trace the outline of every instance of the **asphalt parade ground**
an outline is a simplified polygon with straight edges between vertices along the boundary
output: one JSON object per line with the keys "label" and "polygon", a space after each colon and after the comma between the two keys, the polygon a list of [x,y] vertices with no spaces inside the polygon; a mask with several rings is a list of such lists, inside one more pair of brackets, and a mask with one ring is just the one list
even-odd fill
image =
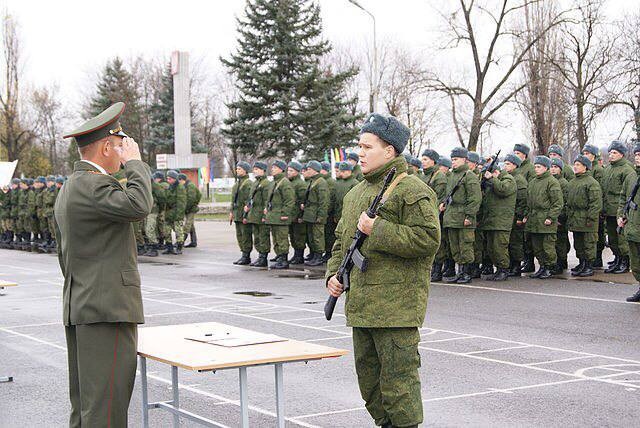
{"label": "asphalt parade ground", "polygon": [[[425,426],[449,427],[524,426],[557,427],[580,426],[638,426],[640,407],[640,305],[623,301],[637,289],[630,275],[598,276],[574,281],[563,278],[543,281],[524,278],[501,283],[476,280],[470,285],[432,284],[420,348]],[[341,299],[332,322],[325,321],[322,310],[326,296],[322,271],[298,269],[279,271],[235,266],[230,263],[238,257],[233,228],[224,222],[197,222],[200,245],[181,256],[140,257],[146,327],[214,321],[262,332],[349,350],[349,355],[335,359],[284,365],[285,408],[288,427],[373,427],[359,394],[353,361],[350,329],[346,327]],[[14,382],[0,384],[0,427],[61,427],[67,425],[69,410],[65,345],[61,303],[62,279],[56,256],[0,249],[0,280],[17,282],[19,286],[0,290],[0,376],[13,376]],[[196,373],[180,370],[181,407],[231,427],[240,426],[238,372]],[[249,417],[251,426],[275,426],[274,375],[270,366],[248,369]],[[171,377],[169,366],[149,361],[149,393],[152,400],[170,400]],[[138,377],[129,412],[130,427],[141,426],[141,391]],[[171,414],[155,410],[150,413],[151,427],[171,426]],[[182,420],[182,426],[196,426]]]}

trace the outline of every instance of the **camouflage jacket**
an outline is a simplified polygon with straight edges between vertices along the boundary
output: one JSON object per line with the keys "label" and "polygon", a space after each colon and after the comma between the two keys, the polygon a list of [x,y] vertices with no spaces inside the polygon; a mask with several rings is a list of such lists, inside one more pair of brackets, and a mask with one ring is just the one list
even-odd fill
{"label": "camouflage jacket", "polygon": [[521,164],[516,170],[513,175],[520,174],[529,182],[536,177],[535,171],[533,165],[529,159],[524,159]]}
{"label": "camouflage jacket", "polygon": [[55,185],[45,189],[43,191],[44,215],[49,218],[54,217],[54,207],[56,199],[58,192]]}
{"label": "camouflage jacket", "polygon": [[186,191],[185,186],[177,182],[167,188],[166,199],[167,203],[165,217],[166,221],[171,222],[178,221],[182,221],[185,215],[186,201]]}
{"label": "camouflage jacket", "polygon": [[246,202],[247,206],[251,201],[250,209],[247,216],[247,222],[253,224],[263,224],[264,215],[264,211],[267,201],[269,189],[271,183],[265,175],[260,177],[257,177],[252,186],[248,200]]}
{"label": "camouflage jacket", "polygon": [[567,225],[569,230],[575,232],[598,232],[599,217],[602,207],[602,194],[600,186],[596,180],[592,177],[590,172],[576,175],[574,179],[567,184],[566,201]]}
{"label": "camouflage jacket", "polygon": [[[361,251],[368,260],[368,269],[363,273],[356,269],[352,270],[350,277],[351,289],[346,293],[345,310],[348,327],[421,327],[424,321],[429,290],[431,266],[440,243],[440,233],[435,193],[416,176],[406,176],[397,185],[381,208],[373,225],[373,232],[364,242]],[[404,158],[400,156],[378,169],[367,174],[364,180],[357,185],[346,195],[341,219],[336,230],[336,240],[331,258],[328,262],[326,276],[327,280],[336,273],[343,257],[350,245],[356,230],[359,217],[368,207],[382,187],[384,177],[390,168],[396,167],[398,174],[405,172],[407,167]]]}
{"label": "camouflage jacket", "polygon": [[505,171],[501,171],[498,177],[489,179],[483,197],[479,219],[479,229],[484,230],[489,230],[510,231],[513,224],[513,213],[515,209],[517,194],[517,185],[513,176]]}
{"label": "camouflage jacket", "polygon": [[635,177],[636,173],[630,162],[624,158],[611,163],[604,169],[603,177],[601,183],[603,191],[603,213],[607,216],[616,216],[621,193],[623,192],[623,185],[628,176],[630,175]]}
{"label": "camouflage jacket", "polygon": [[152,182],[152,187],[153,205],[151,213],[157,214],[164,211],[166,203],[167,193],[166,189],[163,187],[162,182],[159,183],[154,180]]}
{"label": "camouflage jacket", "polygon": [[199,204],[202,196],[200,191],[196,185],[192,181],[187,181],[186,186],[186,193],[187,197],[186,208],[186,213],[194,213],[198,212],[199,208]]}
{"label": "camouflage jacket", "polygon": [[[287,225],[291,223],[295,209],[295,193],[292,184],[287,178],[285,173],[280,173],[275,176],[267,197],[266,212],[266,224],[273,225]],[[284,221],[282,217],[288,217]]]}
{"label": "camouflage jacket", "polygon": [[[557,233],[557,222],[562,210],[564,204],[561,186],[558,181],[551,175],[549,171],[546,172],[530,181],[528,187],[528,212],[525,230],[531,233]],[[550,225],[544,224],[547,219],[552,220]]]}
{"label": "camouflage jacket", "polygon": [[[474,229],[476,226],[476,217],[479,211],[482,198],[482,194],[479,181],[476,174],[468,169],[468,165],[464,164],[458,168],[453,170],[448,178],[446,194],[449,194],[454,187],[463,176],[462,182],[453,196],[451,204],[446,208],[443,218],[443,224],[445,228],[469,228]],[[463,225],[466,218],[472,223],[468,226]]]}
{"label": "camouflage jacket", "polygon": [[347,179],[341,179],[337,180],[336,187],[336,205],[334,214],[333,219],[336,224],[341,218],[342,214],[344,199],[348,192],[359,183],[352,175]]}
{"label": "camouflage jacket", "polygon": [[307,183],[301,178],[300,173],[293,178],[289,178],[294,190],[295,194],[296,203],[294,208],[293,219],[294,224],[300,218],[302,217],[302,212],[300,208],[301,204],[303,203],[307,187]]}
{"label": "camouflage jacket", "polygon": [[237,179],[232,188],[230,211],[232,213],[234,221],[241,222],[243,218],[244,211],[243,210],[245,205],[249,199],[252,183],[247,174]]}
{"label": "camouflage jacket", "polygon": [[326,223],[327,219],[330,201],[329,187],[323,177],[319,174],[309,179],[309,183],[305,194],[308,194],[306,201],[302,218],[304,222],[322,224]]}

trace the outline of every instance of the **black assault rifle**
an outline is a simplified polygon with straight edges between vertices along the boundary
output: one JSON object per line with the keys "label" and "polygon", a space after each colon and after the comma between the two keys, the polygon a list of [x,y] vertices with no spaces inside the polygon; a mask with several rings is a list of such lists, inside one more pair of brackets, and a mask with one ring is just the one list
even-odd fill
{"label": "black assault rifle", "polygon": [[481,180],[481,189],[483,192],[486,188],[488,180],[484,177],[484,172],[493,172],[497,161],[499,156],[501,152],[501,150],[499,150],[493,158],[492,161],[488,167],[483,169],[483,174]]}
{"label": "black assault rifle", "polygon": [[[638,206],[634,201],[637,193],[640,187],[640,178],[639,176],[631,192],[624,205],[622,215],[623,221],[627,221],[630,210],[637,210]],[[623,227],[618,226],[616,230],[619,235],[622,231]]]}
{"label": "black assault rifle", "polygon": [[243,211],[243,219],[247,219],[249,211],[250,211],[253,205],[255,196],[260,187],[260,183],[258,182],[257,181],[256,186],[251,195],[249,200],[246,205],[248,209],[247,211]]}
{"label": "black assault rifle", "polygon": [[448,206],[452,203],[454,194],[457,191],[465,177],[467,172],[465,172],[460,178],[452,189],[446,197],[443,202],[444,206],[444,209],[441,213],[441,217],[444,213],[444,212]]}
{"label": "black assault rifle", "polygon": [[[358,268],[362,272],[366,272],[368,265],[368,261],[359,250],[368,236],[357,228],[355,235],[349,248],[342,261],[336,274],[337,279],[343,286],[343,292],[347,292],[350,287],[350,273],[354,266]],[[385,192],[393,180],[396,173],[396,168],[392,168],[386,175],[382,188],[367,210],[366,213],[369,218],[375,218],[382,205],[382,199]],[[324,307],[325,316],[327,320],[331,320],[338,298],[330,295]]]}

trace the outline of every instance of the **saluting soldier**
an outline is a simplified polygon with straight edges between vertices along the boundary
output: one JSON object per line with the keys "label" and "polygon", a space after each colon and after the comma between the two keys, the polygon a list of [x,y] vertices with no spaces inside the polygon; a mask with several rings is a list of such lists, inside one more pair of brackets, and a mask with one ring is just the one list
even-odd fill
{"label": "saluting soldier", "polygon": [[252,185],[250,195],[245,204],[244,210],[247,214],[246,219],[251,226],[253,239],[253,245],[258,253],[258,258],[253,262],[249,264],[253,267],[268,267],[268,262],[267,258],[271,247],[269,226],[265,222],[264,210],[266,206],[270,183],[266,176],[266,172],[268,167],[266,163],[261,161],[255,161],[253,168],[253,172],[255,179]]}
{"label": "saluting soldier", "polygon": [[[623,211],[624,205],[630,196],[637,182],[637,178],[630,175],[629,174],[625,180],[623,192],[621,193],[618,212],[618,226],[624,228],[624,234],[629,246],[630,254],[630,267],[635,280],[640,282],[640,217],[639,210],[629,210],[629,212],[625,217]],[[636,144],[634,148],[634,164],[636,168],[640,167],[640,144]],[[640,302],[640,289],[634,294],[626,299],[627,302]],[[633,201],[640,207],[640,191],[637,191]]]}
{"label": "saluting soldier", "polygon": [[302,164],[296,161],[292,161],[288,163],[287,176],[293,187],[295,195],[295,205],[292,214],[292,222],[289,228],[290,243],[294,251],[293,257],[287,261],[291,264],[304,264],[304,252],[306,244],[306,226],[302,219],[302,211],[300,207],[304,202],[307,185],[301,176]]}
{"label": "saluting soldier", "polygon": [[552,163],[550,171],[552,176],[559,182],[563,195],[563,205],[561,213],[558,218],[557,236],[556,243],[556,248],[557,260],[556,265],[552,273],[555,274],[562,274],[568,267],[567,256],[571,248],[568,235],[566,206],[568,182],[563,176],[564,166],[563,159],[556,157],[550,159]]}
{"label": "saluting soldier", "polygon": [[158,250],[160,249],[158,231],[158,217],[163,208],[166,203],[166,190],[161,184],[163,178],[163,174],[157,170],[152,176],[152,188],[153,204],[152,209],[145,221],[145,232],[148,242],[148,246],[147,250],[143,256],[158,257]]}
{"label": "saluting soldier", "polygon": [[364,178],[361,167],[359,164],[359,155],[355,152],[351,152],[347,154],[347,161],[354,167],[352,173],[354,177],[357,181],[362,181]]}
{"label": "saluting soldier", "polygon": [[321,162],[321,175],[327,183],[329,191],[329,205],[326,224],[325,225],[325,252],[323,256],[323,262],[326,263],[331,256],[331,252],[335,241],[335,230],[338,223],[334,221],[335,215],[336,193],[336,180],[331,176],[330,169],[331,166],[329,162]]}
{"label": "saluting soldier", "polygon": [[[63,298],[63,315],[68,355],[71,410],[70,427],[126,427],[127,413],[135,379],[137,360],[137,325],[144,322],[140,275],[137,268],[136,244],[131,223],[142,219],[148,215],[152,206],[151,179],[149,167],[141,161],[138,145],[123,132],[118,120],[125,107],[123,103],[117,103],[64,137],[74,137],[82,159],[74,164],[74,171],[60,191],[55,206],[56,233],[60,249],[58,258],[64,279]],[[108,174],[116,172],[122,163],[127,181],[124,185]]]}
{"label": "saluting soldier", "polygon": [[[166,244],[166,249],[163,254],[177,255],[182,254],[184,239],[184,232],[183,225],[187,200],[186,190],[185,186],[180,183],[178,179],[179,173],[174,170],[169,170],[166,175],[169,186],[166,192],[165,226],[164,233]],[[173,244],[172,231],[175,233],[175,245]]]}
{"label": "saluting soldier", "polygon": [[572,276],[586,277],[593,275],[593,266],[596,256],[598,222],[602,208],[602,192],[599,184],[591,175],[589,171],[592,167],[591,161],[585,155],[579,155],[574,162],[574,167],[575,178],[568,183],[566,197],[567,225],[573,235],[574,247],[579,264],[570,270]]}
{"label": "saluting soldier", "polygon": [[295,207],[295,191],[285,172],[287,168],[287,164],[281,160],[276,160],[271,167],[271,174],[273,178],[273,182],[270,187],[266,206],[264,211],[266,223],[270,229],[273,242],[273,246],[276,256],[274,260],[275,263],[270,266],[271,269],[288,269],[289,265],[288,261],[289,245],[288,234]]}
{"label": "saluting soldier", "polygon": [[564,163],[564,149],[560,147],[560,146],[556,144],[551,144],[547,150],[548,156],[551,160],[558,159],[563,161],[562,173],[561,174],[564,179],[568,182],[575,177],[572,167]]}
{"label": "saluting soldier", "polygon": [[247,219],[248,212],[244,210],[246,204],[250,198],[252,186],[252,183],[248,175],[251,168],[250,163],[243,161],[237,163],[235,171],[237,179],[232,188],[231,201],[229,217],[230,222],[234,222],[237,242],[242,256],[237,260],[232,263],[236,265],[247,265],[251,263],[250,255],[253,243],[252,238],[252,226]]}
{"label": "saluting soldier", "polygon": [[187,200],[185,212],[184,237],[185,242],[188,234],[190,238],[190,243],[184,247],[186,248],[193,248],[197,247],[197,236],[195,226],[195,216],[199,209],[199,205],[202,195],[196,184],[189,180],[186,174],[180,172],[179,177],[180,183],[185,186],[187,196]]}
{"label": "saluting soldier", "polygon": [[325,250],[325,244],[324,229],[328,214],[330,198],[328,185],[320,173],[321,169],[321,164],[317,161],[311,161],[306,164],[305,180],[308,184],[303,203],[301,207],[303,214],[302,218],[306,226],[306,230],[307,244],[310,250],[309,259],[305,261],[305,265],[310,266],[319,266],[323,264],[323,254]]}
{"label": "saluting soldier", "polygon": [[[429,286],[428,272],[439,244],[440,234],[437,217],[436,198],[434,192],[417,177],[406,175],[407,165],[401,155],[409,137],[409,130],[395,118],[372,114],[363,126],[359,143],[366,183],[360,183],[349,192],[345,198],[341,221],[336,232],[337,239],[333,255],[327,266],[326,280],[329,293],[338,297],[343,291],[335,275],[357,229],[368,235],[361,250],[368,260],[368,269],[364,274],[354,269],[351,274],[345,305],[346,321],[353,331],[354,358],[360,391],[366,407],[376,425],[387,427],[416,427],[423,422],[423,413],[419,372],[420,358],[418,347],[420,336],[419,329],[424,322]],[[397,168],[396,177],[389,188],[386,201],[375,219],[370,219],[365,212],[371,201],[380,190],[385,176],[392,167]]]}
{"label": "saluting soldier", "polygon": [[434,174],[438,169],[438,167],[436,164],[439,158],[439,154],[435,150],[431,149],[427,149],[423,151],[421,160],[423,173],[421,177],[420,177],[425,183],[429,185],[431,179]]}
{"label": "saluting soldier", "polygon": [[467,162],[468,150],[463,147],[453,148],[451,153],[452,173],[448,178],[447,195],[457,186],[458,187],[453,195],[451,204],[445,207],[444,201],[440,203],[440,211],[444,212],[443,219],[443,224],[447,232],[451,254],[454,261],[459,266],[458,271],[453,277],[445,277],[445,281],[451,283],[469,283],[472,279],[472,271],[474,260],[474,245],[477,216],[481,203],[482,195],[478,178],[476,174],[470,171]]}
{"label": "saluting soldier", "polygon": [[535,178],[529,182],[528,191],[528,213],[524,219],[525,231],[529,234],[534,255],[539,261],[539,269],[529,277],[533,278],[546,279],[551,277],[557,258],[555,248],[558,218],[562,211],[563,203],[562,190],[558,181],[550,175],[551,161],[547,156],[536,156],[534,160]]}
{"label": "saluting soldier", "polygon": [[[517,185],[515,180],[509,172],[498,168],[496,163],[493,171],[485,170],[484,175],[486,182],[480,214],[479,227],[482,231],[484,236],[484,253],[491,263],[482,270],[483,278],[495,281],[504,281],[508,279],[510,263],[509,253],[508,249],[510,234],[513,222],[513,213],[515,209],[517,196]],[[497,271],[494,275],[492,265],[496,265]]]}
{"label": "saluting soldier", "polygon": [[517,277],[521,276],[521,263],[524,258],[524,231],[525,225],[523,221],[527,214],[528,208],[528,204],[527,200],[528,196],[527,192],[528,184],[523,175],[517,173],[517,169],[522,163],[521,158],[512,153],[505,156],[504,166],[504,170],[513,176],[516,183],[516,200],[511,230],[509,240],[509,252],[510,260],[509,277]]}
{"label": "saluting soldier", "polygon": [[[588,158],[592,165],[590,173],[599,184],[602,191],[602,182],[604,171],[603,167],[599,164],[600,152],[599,148],[594,145],[589,144],[585,144],[582,150],[582,154]],[[606,239],[606,227],[605,216],[601,213],[599,217],[598,226],[598,238],[596,258],[593,264],[593,269],[601,269],[603,266],[602,253],[605,247]]]}

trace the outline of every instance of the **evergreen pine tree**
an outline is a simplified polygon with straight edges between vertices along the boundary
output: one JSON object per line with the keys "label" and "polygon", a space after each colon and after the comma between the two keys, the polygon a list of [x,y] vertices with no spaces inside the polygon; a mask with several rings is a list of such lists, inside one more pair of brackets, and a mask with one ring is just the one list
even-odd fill
{"label": "evergreen pine tree", "polygon": [[[231,141],[231,147],[240,153],[262,157],[279,156],[287,158],[293,157],[300,150],[310,150],[315,154],[324,152],[326,148],[345,143],[330,138],[347,137],[333,128],[341,123],[353,123],[355,119],[345,107],[351,100],[343,102],[336,98],[343,94],[342,86],[347,79],[353,76],[354,70],[323,76],[319,65],[321,57],[331,50],[331,45],[320,37],[322,32],[319,5],[309,0],[248,0],[245,10],[245,17],[238,20],[238,49],[227,59],[221,58],[222,62],[234,76],[239,94],[238,99],[228,104],[229,114],[222,132]],[[327,139],[308,134],[322,131]]]}
{"label": "evergreen pine tree", "polygon": [[171,67],[170,62],[163,71],[155,102],[151,105],[150,110],[151,119],[150,122],[150,136],[147,144],[149,152],[154,154],[159,153],[169,153],[173,152],[174,140],[174,105],[173,82],[173,77],[171,73]]}

